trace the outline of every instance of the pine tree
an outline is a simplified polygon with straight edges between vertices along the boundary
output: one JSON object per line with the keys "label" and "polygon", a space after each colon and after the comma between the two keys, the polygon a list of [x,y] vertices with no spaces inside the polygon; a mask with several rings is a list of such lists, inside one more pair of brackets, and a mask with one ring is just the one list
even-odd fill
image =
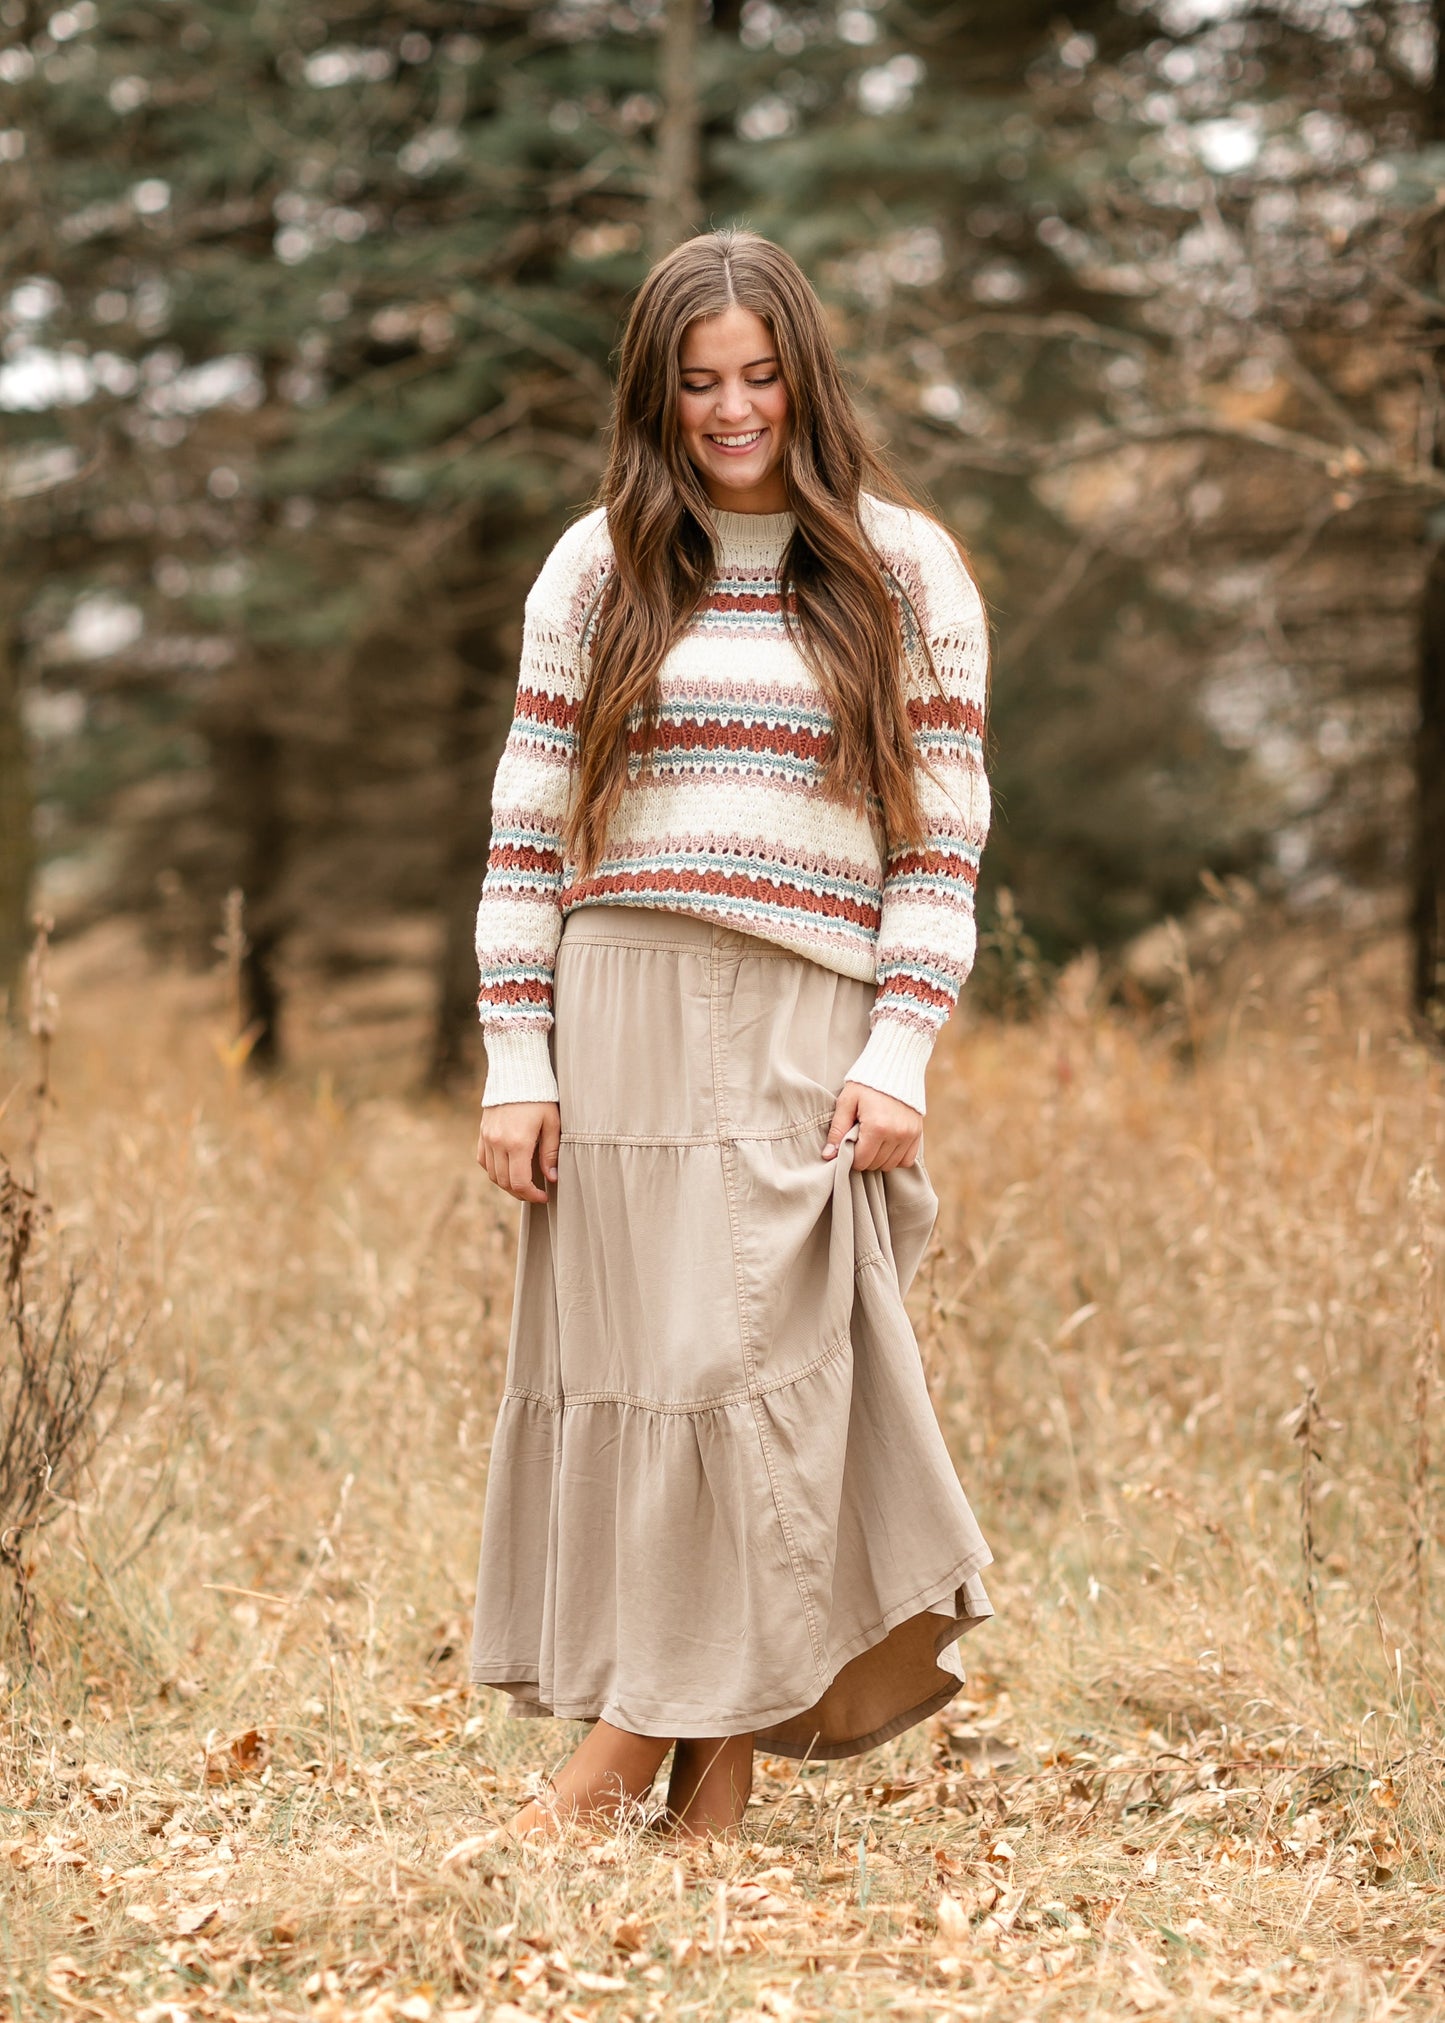
{"label": "pine tree", "polygon": [[[993,712],[999,811],[985,887],[1012,886],[1027,922],[1054,951],[1120,936],[1189,898],[1201,869],[1250,865],[1283,822],[1309,862],[1398,881],[1400,734],[1383,710],[1364,757],[1318,758],[1323,798],[1302,812],[1238,730],[1226,674],[1254,620],[1220,598],[1272,552],[1276,630],[1311,654],[1287,728],[1304,750],[1323,714],[1404,692],[1403,650],[1378,674],[1341,620],[1318,618],[1338,582],[1389,615],[1418,593],[1408,563],[1409,476],[1395,444],[1414,424],[1393,359],[1422,311],[1375,281],[1355,287],[1370,320],[1341,333],[1340,273],[1383,269],[1420,291],[1398,220],[1429,187],[1420,67],[1401,39],[1424,0],[1368,0],[1341,34],[1297,4],[1214,21],[1177,6],[940,0],[717,0],[709,20],[663,0],[234,8],[192,0],[152,10],[2,0],[0,74],[18,111],[0,146],[0,237],[9,274],[4,488],[57,487],[7,523],[10,665],[82,691],[129,850],[112,890],[148,907],[159,877],[194,949],[207,948],[224,891],[247,887],[251,1008],[274,1045],[285,962],[365,964],[379,914],[437,922],[436,1073],[467,1059],[472,993],[470,921],[487,834],[487,784],[508,716],[523,592],[542,553],[597,480],[610,346],[650,249],[680,227],[694,149],[704,222],[748,221],[788,244],[820,284],[877,431],[968,540],[999,624]],[[1273,148],[1320,114],[1349,141],[1309,170],[1213,168],[1200,153],[1252,119]],[[42,753],[47,820],[63,840],[97,815],[92,759],[63,773]],[[1297,207],[1262,240],[1250,220],[1271,191]],[[0,753],[19,754],[13,679],[0,695]],[[1266,657],[1239,677],[1245,701],[1273,677]],[[113,651],[81,651],[104,619]]]}

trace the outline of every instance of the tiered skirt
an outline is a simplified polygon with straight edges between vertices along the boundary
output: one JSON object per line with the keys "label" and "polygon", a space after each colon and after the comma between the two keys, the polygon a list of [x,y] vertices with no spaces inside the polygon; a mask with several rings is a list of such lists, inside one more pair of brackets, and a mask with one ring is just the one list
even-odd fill
{"label": "tiered skirt", "polygon": [[675,913],[599,905],[568,915],[556,963],[554,1048],[563,1128],[558,1177],[546,1206],[524,1206],[507,1373],[491,1455],[472,1659],[473,1680],[510,1692],[517,1712],[606,1721],[647,1736],[752,1735],[769,1752],[815,1759],[847,1756],[890,1738],[944,1704],[961,1685],[957,1638],[992,1613],[979,1574],[992,1558],[964,1496],[933,1410],[904,1299],[938,1209],[923,1162],[887,1173],[854,1171],[851,1138],[832,1162],[821,1156],[839,1087],[866,1040],[873,988],[751,936]]}

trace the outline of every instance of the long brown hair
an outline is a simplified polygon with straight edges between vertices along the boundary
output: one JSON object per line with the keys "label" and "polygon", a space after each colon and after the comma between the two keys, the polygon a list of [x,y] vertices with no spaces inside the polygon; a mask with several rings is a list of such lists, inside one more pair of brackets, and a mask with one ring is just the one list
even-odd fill
{"label": "long brown hair", "polygon": [[653,267],[635,298],[621,343],[609,456],[601,491],[615,563],[595,614],[590,673],[576,723],[578,758],[565,844],[584,877],[595,866],[628,778],[630,753],[646,764],[656,740],[660,666],[710,586],[715,562],[713,507],[686,452],[678,419],[681,338],[690,324],[740,305],[760,317],[772,337],[791,410],[782,467],[788,503],[797,523],[780,568],[790,629],[828,704],[834,727],[822,783],[826,795],[876,806],[889,848],[921,841],[923,825],[903,683],[901,622],[880,561],[859,523],[863,486],[902,503],[913,503],[866,441],[828,336],[819,299],[790,255],[748,230],[724,230],[688,239]]}

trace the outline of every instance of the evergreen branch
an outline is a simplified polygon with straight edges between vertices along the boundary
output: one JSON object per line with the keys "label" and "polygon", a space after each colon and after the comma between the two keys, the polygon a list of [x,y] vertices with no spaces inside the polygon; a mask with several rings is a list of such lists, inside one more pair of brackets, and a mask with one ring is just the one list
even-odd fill
{"label": "evergreen branch", "polygon": [[1115,329],[1076,312],[1061,311],[1040,316],[1021,312],[991,312],[978,315],[929,333],[932,341],[939,344],[966,343],[978,336],[995,334],[1073,339],[1146,357],[1155,355],[1156,347],[1135,334]]}
{"label": "evergreen branch", "polygon": [[[1354,444],[1342,445],[1266,422],[1231,422],[1206,410],[1188,409],[1173,415],[1157,415],[1089,430],[1055,443],[1001,442],[996,446],[959,439],[950,450],[950,463],[1006,476],[1030,476],[1103,456],[1127,445],[1202,436],[1266,449],[1311,464],[1333,479],[1384,478],[1395,488],[1445,495],[1445,472],[1422,463],[1404,465],[1388,455],[1370,456]],[[915,418],[910,427],[911,438],[922,447],[936,447],[945,429]]]}

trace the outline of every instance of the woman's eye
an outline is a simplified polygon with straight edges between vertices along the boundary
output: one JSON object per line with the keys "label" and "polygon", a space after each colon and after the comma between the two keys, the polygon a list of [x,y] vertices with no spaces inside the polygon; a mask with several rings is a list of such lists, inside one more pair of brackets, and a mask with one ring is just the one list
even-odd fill
{"label": "woman's eye", "polygon": [[749,387],[762,389],[775,384],[777,380],[777,374],[761,379],[745,382]]}

